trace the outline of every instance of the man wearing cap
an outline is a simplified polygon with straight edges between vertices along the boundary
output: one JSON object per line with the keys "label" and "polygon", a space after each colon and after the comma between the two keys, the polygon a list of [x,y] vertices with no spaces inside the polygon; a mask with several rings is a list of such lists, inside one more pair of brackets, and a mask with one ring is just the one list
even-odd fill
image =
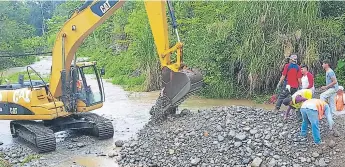
{"label": "man wearing cap", "polygon": [[339,135],[338,131],[334,128],[334,123],[330,109],[329,105],[323,100],[319,99],[310,99],[303,102],[303,103],[300,110],[302,115],[303,121],[302,120],[301,130],[301,134],[302,138],[306,139],[308,127],[308,123],[310,122],[311,126],[312,134],[314,141],[314,143],[318,145],[321,144],[320,127],[319,128],[320,123],[319,121],[325,116],[328,123],[329,128],[335,137],[338,137]]}
{"label": "man wearing cap", "polygon": [[284,119],[288,119],[287,118],[290,114],[290,110],[291,110],[295,111],[293,110],[297,109],[297,113],[296,111],[297,116],[300,121],[302,120],[302,118],[301,114],[299,110],[301,107],[303,102],[307,100],[312,98],[312,90],[310,89],[301,89],[296,92],[291,96],[289,96],[283,100],[283,104],[286,106],[289,106],[287,111],[286,111],[284,115]]}
{"label": "man wearing cap", "polygon": [[297,55],[292,55],[288,58],[290,59],[290,63],[286,64],[282,73],[280,80],[277,85],[277,89],[278,89],[286,78],[286,84],[287,90],[283,91],[282,92],[279,96],[278,100],[276,104],[275,109],[277,111],[279,111],[280,108],[284,99],[288,96],[295,93],[301,85],[301,81],[302,75],[300,66],[297,63]]}
{"label": "man wearing cap", "polygon": [[326,72],[326,86],[322,86],[321,89],[326,91],[320,94],[320,99],[325,101],[328,100],[328,104],[330,105],[331,114],[332,112],[334,114],[336,110],[336,104],[335,100],[336,96],[336,92],[337,92],[339,88],[336,76],[334,71],[331,69],[330,60],[326,59],[325,61],[324,59],[322,66],[323,68]]}

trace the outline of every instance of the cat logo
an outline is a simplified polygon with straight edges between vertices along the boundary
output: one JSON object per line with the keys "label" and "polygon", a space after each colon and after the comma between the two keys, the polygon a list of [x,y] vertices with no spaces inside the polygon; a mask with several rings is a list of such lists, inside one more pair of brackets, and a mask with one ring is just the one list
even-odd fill
{"label": "cat logo", "polygon": [[23,99],[26,103],[29,103],[30,101],[30,97],[29,97],[31,92],[30,90],[24,89],[21,89],[14,91],[13,96],[13,101],[14,103],[18,103],[19,99]]}
{"label": "cat logo", "polygon": [[108,0],[104,3],[104,4],[100,6],[100,10],[101,10],[103,14],[107,12],[110,8],[111,7],[108,1]]}

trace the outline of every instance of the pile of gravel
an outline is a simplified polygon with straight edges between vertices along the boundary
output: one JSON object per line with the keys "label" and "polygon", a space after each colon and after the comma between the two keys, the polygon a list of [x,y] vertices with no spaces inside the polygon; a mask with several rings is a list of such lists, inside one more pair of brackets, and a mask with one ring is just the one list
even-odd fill
{"label": "pile of gravel", "polygon": [[[146,124],[135,139],[125,142],[121,149],[118,161],[121,166],[204,166],[266,166],[270,167],[277,166],[290,166],[294,167],[303,166],[327,166],[332,159],[331,155],[337,153],[338,149],[334,148],[337,144],[332,140],[328,140],[326,145],[321,149],[313,145],[310,129],[307,141],[300,140],[299,136],[301,123],[293,119],[284,122],[283,118],[280,113],[255,108],[238,106],[232,106],[201,110],[197,113],[192,113],[187,110],[183,110],[181,114],[169,116],[167,120],[159,123],[152,121]],[[320,125],[322,137],[329,135],[326,122],[323,120]]]}

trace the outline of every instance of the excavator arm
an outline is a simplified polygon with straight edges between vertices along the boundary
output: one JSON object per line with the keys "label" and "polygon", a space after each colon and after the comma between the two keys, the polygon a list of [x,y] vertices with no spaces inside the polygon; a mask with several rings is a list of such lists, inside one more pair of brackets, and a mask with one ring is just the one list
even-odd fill
{"label": "excavator arm", "polygon": [[[182,58],[182,50],[183,44],[179,41],[172,47],[169,46],[167,17],[166,14],[166,1],[145,1],[145,6],[155,43],[162,70],[163,80],[162,84],[164,88],[161,95],[165,100],[164,104],[160,105],[167,111],[169,108],[178,106],[183,100],[197,90],[202,87],[202,77],[200,73],[187,68],[183,65]],[[60,98],[66,96],[65,88],[67,84],[72,62],[75,57],[76,52],[83,40],[107,19],[118,9],[125,3],[121,0],[107,0],[105,1],[86,1],[84,5],[76,11],[64,25],[57,35],[53,50],[52,71],[49,87],[54,98]],[[177,31],[175,19],[169,3],[168,4],[170,14],[173,18],[175,31],[180,41]],[[171,62],[171,55],[176,51],[176,62]]]}

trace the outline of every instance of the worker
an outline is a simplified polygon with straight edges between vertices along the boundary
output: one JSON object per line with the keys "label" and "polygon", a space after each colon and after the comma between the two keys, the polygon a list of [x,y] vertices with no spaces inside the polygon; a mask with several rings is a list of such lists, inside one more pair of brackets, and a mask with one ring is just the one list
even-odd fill
{"label": "worker", "polygon": [[295,93],[301,85],[301,81],[302,75],[300,67],[297,63],[297,55],[292,55],[289,57],[290,61],[291,62],[285,65],[283,70],[282,75],[277,85],[277,89],[279,89],[281,85],[284,81],[286,78],[287,83],[286,86],[290,87],[289,91],[282,91],[279,96],[278,100],[275,107],[275,111],[279,111],[283,101],[286,97]]}
{"label": "worker", "polygon": [[302,77],[301,80],[301,88],[304,89],[311,89],[312,91],[313,96],[314,94],[315,89],[314,84],[314,77],[308,70],[308,69],[307,65],[302,65],[301,68]]}
{"label": "worker", "polygon": [[284,119],[288,119],[286,118],[290,115],[290,111],[292,108],[293,112],[296,108],[297,110],[296,115],[297,113],[297,118],[300,120],[302,120],[302,118],[301,114],[299,110],[302,105],[303,102],[307,100],[312,98],[312,90],[310,89],[301,89],[296,92],[291,96],[288,97],[284,99],[283,104],[288,107],[287,111],[284,114]]}
{"label": "worker", "polygon": [[340,114],[344,114],[345,112],[345,106],[344,108],[345,101],[344,90],[343,86],[339,86],[339,88],[337,92],[336,99],[336,110],[335,114],[340,115]]}
{"label": "worker", "polygon": [[326,72],[326,86],[322,86],[321,89],[326,91],[320,94],[320,99],[325,101],[327,100],[330,105],[330,109],[333,114],[334,114],[336,110],[336,105],[335,107],[336,101],[335,103],[336,92],[337,92],[339,88],[337,79],[335,73],[331,68],[330,60],[324,60],[322,66],[323,68]]}
{"label": "worker", "polygon": [[318,99],[316,99],[312,98],[314,99],[309,99],[303,102],[303,103],[300,110],[302,115],[302,119],[303,119],[301,127],[301,135],[303,139],[306,139],[308,127],[308,122],[310,122],[311,126],[312,133],[315,144],[321,144],[321,140],[319,124],[319,120],[321,120],[325,115],[327,120],[329,128],[333,133],[334,136],[340,136],[334,127],[334,123],[331,112],[330,111],[330,107],[324,100]]}

